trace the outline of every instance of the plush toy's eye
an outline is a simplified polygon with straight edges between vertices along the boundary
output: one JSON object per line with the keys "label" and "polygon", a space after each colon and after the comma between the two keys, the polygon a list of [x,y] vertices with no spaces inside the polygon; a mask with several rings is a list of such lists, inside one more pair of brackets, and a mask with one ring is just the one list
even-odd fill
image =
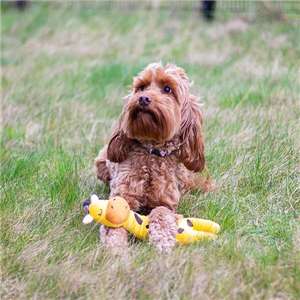
{"label": "plush toy's eye", "polygon": [[98,216],[101,216],[102,214],[102,209],[100,209],[98,213]]}
{"label": "plush toy's eye", "polygon": [[172,90],[169,86],[165,85],[167,86],[164,86],[163,91],[166,93],[171,93],[172,91]]}

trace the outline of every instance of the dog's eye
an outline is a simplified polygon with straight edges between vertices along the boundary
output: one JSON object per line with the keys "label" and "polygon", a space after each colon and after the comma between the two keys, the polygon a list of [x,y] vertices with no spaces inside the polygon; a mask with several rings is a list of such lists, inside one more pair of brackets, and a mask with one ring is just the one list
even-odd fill
{"label": "dog's eye", "polygon": [[145,89],[145,85],[142,85],[138,87],[137,90],[138,91],[143,91]]}
{"label": "dog's eye", "polygon": [[169,86],[165,85],[167,86],[164,86],[163,91],[166,93],[171,93],[172,91],[172,90]]}

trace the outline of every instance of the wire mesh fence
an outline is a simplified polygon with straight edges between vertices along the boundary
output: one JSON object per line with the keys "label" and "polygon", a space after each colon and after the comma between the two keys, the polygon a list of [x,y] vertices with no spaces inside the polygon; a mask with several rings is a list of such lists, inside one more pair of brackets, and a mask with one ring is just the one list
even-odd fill
{"label": "wire mesh fence", "polygon": [[[47,5],[59,7],[71,5],[83,9],[119,10],[123,12],[133,12],[136,10],[159,10],[182,11],[200,11],[203,6],[203,0],[89,0],[67,1],[5,1],[1,1],[1,6],[6,5],[11,5],[14,3],[22,3],[22,7],[37,5]],[[219,14],[228,14],[248,15],[252,16],[257,15],[266,15],[277,16],[284,15],[288,17],[293,17],[296,19],[300,19],[300,0],[264,0],[257,1],[245,0],[230,0],[220,1],[214,1],[216,9]]]}
{"label": "wire mesh fence", "polygon": [[[146,0],[142,1],[136,0],[114,0],[112,1],[106,0],[102,1],[77,1],[77,4],[89,7],[92,6],[96,6],[108,9],[112,8],[116,8],[128,10],[137,9],[173,9],[196,10],[201,8],[202,2],[201,0]],[[286,13],[296,13],[300,14],[300,1],[296,0],[278,1],[262,1],[240,0],[228,0],[226,1],[215,1],[218,9],[230,12],[246,13],[256,8],[263,7],[267,7],[271,9],[278,9],[282,10]]]}

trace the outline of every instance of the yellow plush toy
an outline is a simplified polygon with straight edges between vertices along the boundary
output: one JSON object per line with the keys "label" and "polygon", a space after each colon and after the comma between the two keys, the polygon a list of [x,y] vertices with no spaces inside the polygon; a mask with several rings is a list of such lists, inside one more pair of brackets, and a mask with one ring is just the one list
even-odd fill
{"label": "yellow plush toy", "polygon": [[[88,214],[84,217],[83,222],[85,224],[91,223],[93,221],[97,222],[106,226],[115,228],[122,227],[139,239],[146,239],[148,236],[149,220],[148,216],[144,216],[130,210],[128,203],[121,197],[117,196],[107,200],[100,200],[96,195],[92,195],[90,201],[86,202],[84,205],[88,212]],[[211,221],[197,218],[184,218],[178,214],[177,223],[177,230],[176,241],[180,244],[187,244],[198,241],[215,239],[221,227],[216,223]]]}

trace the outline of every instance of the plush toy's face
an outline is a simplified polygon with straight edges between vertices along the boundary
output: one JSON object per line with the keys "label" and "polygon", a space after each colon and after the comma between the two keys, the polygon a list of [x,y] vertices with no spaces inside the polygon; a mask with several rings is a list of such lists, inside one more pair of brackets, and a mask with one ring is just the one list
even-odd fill
{"label": "plush toy's face", "polygon": [[120,197],[117,196],[110,199],[109,199],[106,211],[106,219],[110,222],[114,224],[120,224],[124,223],[127,219],[129,215],[130,209],[128,204],[124,198]]}
{"label": "plush toy's face", "polygon": [[92,202],[89,207],[89,214],[93,219],[95,222],[100,223],[101,223],[104,218],[105,220],[105,210],[103,206],[104,205],[99,205],[102,204],[99,200],[99,204],[98,202]]}
{"label": "plush toy's face", "polygon": [[110,225],[112,224],[118,227],[122,225],[127,219],[130,213],[130,209],[128,204],[124,198],[116,196],[108,200],[99,200],[97,196],[93,195],[91,198],[91,202],[88,208],[88,215],[84,216],[83,223],[87,224],[93,221],[106,225]]}

